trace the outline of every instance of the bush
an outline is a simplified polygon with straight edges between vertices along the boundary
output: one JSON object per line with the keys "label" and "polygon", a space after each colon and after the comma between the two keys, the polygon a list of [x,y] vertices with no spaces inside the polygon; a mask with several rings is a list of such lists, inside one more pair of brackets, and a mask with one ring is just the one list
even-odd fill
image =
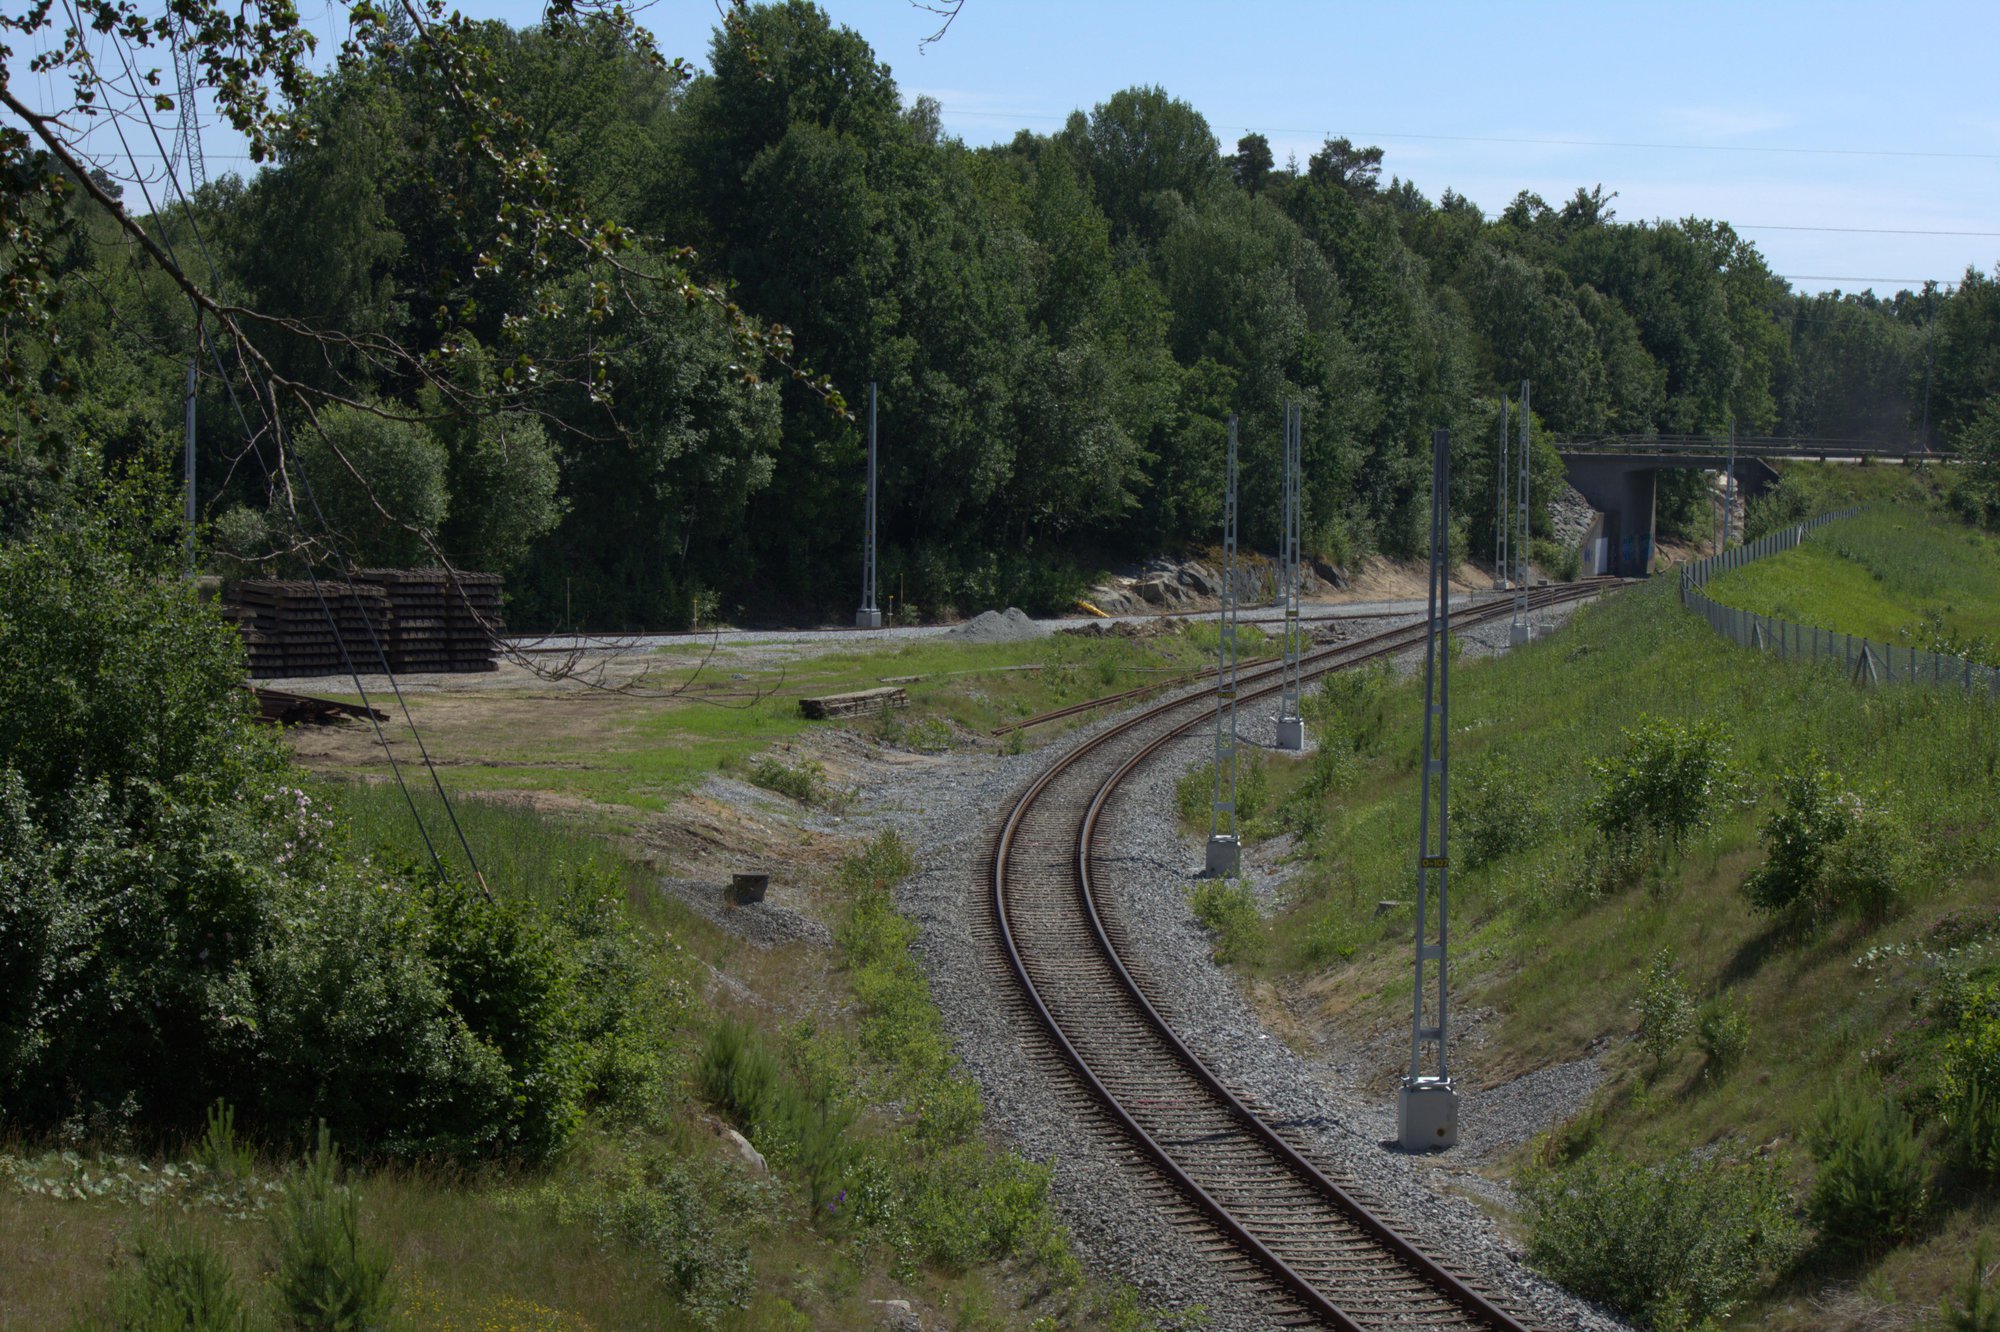
{"label": "bush", "polygon": [[1478,869],[1510,854],[1529,849],[1543,840],[1551,822],[1541,801],[1530,787],[1525,774],[1507,756],[1488,753],[1469,765],[1470,771],[1453,793],[1452,823],[1467,869]]}
{"label": "bush", "polygon": [[747,1248],[727,1237],[705,1190],[680,1161],[653,1161],[632,1168],[594,1208],[598,1230],[630,1246],[655,1265],[661,1281],[678,1302],[704,1324],[713,1324],[724,1312],[748,1302],[753,1285]]}
{"label": "bush", "polygon": [[1193,915],[1215,938],[1214,960],[1225,963],[1257,961],[1264,955],[1267,939],[1254,897],[1249,888],[1239,882],[1207,879],[1190,889],[1190,903]]}
{"label": "bush", "polygon": [[245,1332],[252,1325],[229,1267],[220,1254],[200,1237],[171,1227],[162,1233],[137,1237],[133,1244],[134,1268],[119,1275],[113,1282],[110,1318],[106,1326],[122,1332]]}
{"label": "bush", "polygon": [[1587,806],[1591,819],[1608,836],[1628,840],[1649,833],[1660,836],[1673,848],[1709,822],[1716,808],[1730,797],[1734,789],[1729,743],[1720,725],[1706,719],[1687,724],[1648,717],[1626,733],[1624,753],[1617,759],[1594,762],[1592,769],[1598,792]]}
{"label": "bush", "polygon": [[1775,785],[1780,806],[1768,817],[1758,835],[1766,850],[1766,862],[1746,877],[1742,888],[1755,908],[1770,915],[1814,908],[1819,905],[1827,855],[1851,827],[1851,809],[1837,790],[1832,773],[1817,753],[1810,753],[1784,770]]}
{"label": "bush", "polygon": [[1742,1163],[1687,1154],[1654,1168],[1596,1153],[1566,1169],[1530,1171],[1521,1184],[1530,1222],[1530,1260],[1572,1290],[1660,1328],[1690,1328],[1725,1315],[1790,1253],[1793,1239],[1788,1202],[1776,1162]]}
{"label": "bush", "polygon": [[831,794],[825,779],[825,767],[816,760],[807,760],[795,766],[788,765],[774,758],[761,758],[752,765],[748,775],[752,784],[792,798],[804,804],[813,805],[824,803]]}
{"label": "bush", "polygon": [[361,1332],[381,1326],[395,1301],[388,1256],[361,1239],[356,1195],[338,1179],[338,1153],[324,1124],[312,1150],[285,1183],[279,1211],[275,1219],[276,1263],[274,1289],[288,1323],[304,1332]]}
{"label": "bush", "polygon": [[1891,1098],[1843,1087],[1823,1106],[1808,1135],[1808,1144],[1818,1168],[1808,1203],[1809,1214],[1821,1232],[1822,1244],[1834,1253],[1873,1250],[1891,1245],[1911,1232],[1927,1203],[1927,1169],[1909,1117]]}
{"label": "bush", "polygon": [[1696,1023],[1697,1042],[1706,1059],[1709,1070],[1719,1077],[1726,1074],[1738,1066],[1748,1047],[1750,1032],[1748,1017],[1741,1006],[1727,1000],[1718,1000],[1702,1008]]}
{"label": "bush", "polygon": [[1893,914],[1904,899],[1904,887],[1919,875],[1925,851],[1921,841],[1890,807],[1878,799],[1870,801],[1848,796],[1848,828],[1827,854],[1824,869],[1824,893],[1830,909],[1851,911],[1870,921],[1879,922]]}
{"label": "bush", "polygon": [[1639,1035],[1642,1046],[1652,1058],[1656,1067],[1664,1063],[1683,1043],[1694,1027],[1694,1005],[1691,993],[1675,971],[1672,949],[1663,948],[1654,953],[1635,1007],[1640,1015]]}
{"label": "bush", "polygon": [[1937,1091],[1954,1154],[1969,1168],[1990,1178],[2000,1178],[2000,979],[1974,984],[1963,982],[1936,1007],[1936,1018],[1946,1026]]}

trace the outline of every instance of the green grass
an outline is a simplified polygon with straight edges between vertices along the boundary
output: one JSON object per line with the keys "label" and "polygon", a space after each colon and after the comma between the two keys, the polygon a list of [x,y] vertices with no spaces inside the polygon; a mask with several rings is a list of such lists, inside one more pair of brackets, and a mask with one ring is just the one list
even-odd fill
{"label": "green grass", "polygon": [[[820,727],[858,724],[808,721],[798,711],[801,697],[872,688],[896,679],[908,693],[909,708],[858,723],[892,743],[914,730],[915,747],[934,748],[952,733],[980,736],[1002,723],[1209,665],[1215,647],[1213,625],[1196,625],[1150,639],[1061,635],[1015,644],[972,644],[934,638],[833,653],[780,664],[719,657],[699,672],[683,660],[696,650],[677,644],[674,663],[640,692],[474,689],[409,695],[412,708],[432,755],[448,765],[445,778],[454,791],[555,792],[599,806],[615,826],[628,829],[646,814],[658,813],[713,772],[739,769],[770,748]],[[355,743],[346,762],[314,766],[387,776],[379,745]],[[407,763],[417,759],[406,728],[390,722],[386,728]],[[1242,638],[1245,656],[1255,655],[1262,637],[1246,629]],[[1059,725],[1031,733],[1033,742],[1062,732]]]}
{"label": "green grass", "polygon": [[[1464,816],[1506,821],[1489,864],[1466,862],[1470,833],[1454,806],[1453,977],[1455,1011],[1492,1010],[1476,1053],[1461,1049],[1462,1070],[1484,1085],[1582,1056],[1608,1036],[1608,1088],[1554,1149],[1565,1154],[1600,1144],[1641,1160],[1664,1161],[1689,1148],[1731,1144],[1744,1150],[1796,1140],[1835,1081],[1876,1076],[1871,1050],[1924,1019],[1918,997],[1940,981],[1928,932],[1944,915],[1993,901],[2000,855],[2000,719],[1992,702],[1928,688],[1858,689],[1831,667],[1784,661],[1729,644],[1681,608],[1662,579],[1583,613],[1566,633],[1500,657],[1455,668],[1452,695],[1453,793],[1483,791]],[[1380,682],[1358,710],[1351,775],[1294,786],[1287,825],[1304,829],[1303,865],[1263,950],[1242,951],[1250,970],[1296,978],[1323,1020],[1360,1037],[1393,1032],[1409,1022],[1409,913],[1376,906],[1413,898],[1421,682]],[[1900,883],[1900,909],[1881,925],[1843,915],[1809,930],[1757,915],[1738,886],[1764,858],[1758,835],[1777,772],[1812,749],[1824,755],[1843,790],[1894,810],[1924,871]],[[1604,784],[1593,763],[1620,755],[1628,733],[1649,715],[1682,724],[1716,721],[1727,738],[1737,794],[1677,853],[1618,853],[1606,844],[1585,813]],[[1711,1066],[1692,1037],[1675,1044],[1657,1064],[1633,1038],[1649,965],[1664,947],[1695,1005],[1741,1008],[1748,1036],[1732,1067]],[[1957,1188],[1921,1242],[1873,1260],[1870,1272],[1895,1299],[1932,1304],[1948,1279],[1944,1236],[1992,1228],[1995,1198]],[[1392,1070],[1381,1070],[1379,1091],[1391,1094]],[[1879,949],[1872,971],[1856,962]]]}
{"label": "green grass", "polygon": [[1869,511],[1819,530],[1802,545],[1712,579],[1707,590],[1714,600],[1740,609],[1888,643],[1994,660],[1993,644],[2000,643],[2000,537],[1972,529],[1933,510],[1906,503]]}

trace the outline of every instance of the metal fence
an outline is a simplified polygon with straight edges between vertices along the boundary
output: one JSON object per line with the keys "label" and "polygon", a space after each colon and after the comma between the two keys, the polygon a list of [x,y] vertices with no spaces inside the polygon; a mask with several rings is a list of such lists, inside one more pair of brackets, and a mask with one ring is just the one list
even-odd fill
{"label": "metal fence", "polygon": [[1859,683],[1954,685],[2000,699],[2000,669],[1964,658],[1879,642],[1762,615],[1717,603],[1703,591],[1709,578],[1799,545],[1810,533],[1829,523],[1854,516],[1862,510],[1851,508],[1817,517],[1688,565],[1681,570],[1682,603],[1704,617],[1712,629],[1739,644],[1773,652],[1785,659],[1830,660],[1838,662],[1849,678]]}

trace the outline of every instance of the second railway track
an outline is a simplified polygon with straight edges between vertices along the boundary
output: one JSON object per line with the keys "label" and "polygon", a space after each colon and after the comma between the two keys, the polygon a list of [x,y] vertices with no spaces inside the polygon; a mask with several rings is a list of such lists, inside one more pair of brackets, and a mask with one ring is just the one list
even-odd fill
{"label": "second railway track", "polygon": [[[1209,689],[1154,705],[1082,743],[1044,771],[1016,800],[999,833],[991,863],[991,908],[1005,962],[1045,1036],[1123,1138],[1239,1258],[1246,1300],[1271,1324],[1364,1329],[1411,1327],[1521,1329],[1524,1325],[1498,1298],[1423,1253],[1372,1211],[1363,1198],[1308,1159],[1224,1085],[1164,1022],[1118,952],[1116,919],[1101,897],[1095,858],[1101,816],[1120,784],[1151,757],[1210,718],[1214,695]],[[1425,627],[1420,623],[1313,652],[1304,661],[1308,680],[1420,646]],[[1241,679],[1244,701],[1277,692],[1275,671]],[[1512,609],[1499,604],[1453,618],[1459,627],[1490,622]],[[1556,590],[1538,605],[1561,604],[1606,590],[1598,585]]]}

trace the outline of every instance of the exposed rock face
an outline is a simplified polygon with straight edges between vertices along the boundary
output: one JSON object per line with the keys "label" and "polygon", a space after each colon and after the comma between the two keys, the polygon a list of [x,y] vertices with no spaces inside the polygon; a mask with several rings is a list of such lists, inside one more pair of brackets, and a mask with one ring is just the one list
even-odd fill
{"label": "exposed rock face", "polygon": [[[1215,562],[1200,559],[1180,561],[1157,557],[1146,562],[1134,575],[1114,577],[1087,592],[1083,599],[1110,615],[1144,613],[1148,610],[1190,610],[1211,608],[1220,602],[1224,591],[1224,573]],[[1276,566],[1267,558],[1247,551],[1240,556],[1234,579],[1239,604],[1250,606],[1266,604],[1276,598]],[[1301,594],[1311,596],[1320,591],[1322,579],[1309,562],[1302,567]]]}
{"label": "exposed rock face", "polygon": [[1599,515],[1576,488],[1565,484],[1562,489],[1548,504],[1548,513],[1554,540],[1558,546],[1567,549],[1578,549]]}

